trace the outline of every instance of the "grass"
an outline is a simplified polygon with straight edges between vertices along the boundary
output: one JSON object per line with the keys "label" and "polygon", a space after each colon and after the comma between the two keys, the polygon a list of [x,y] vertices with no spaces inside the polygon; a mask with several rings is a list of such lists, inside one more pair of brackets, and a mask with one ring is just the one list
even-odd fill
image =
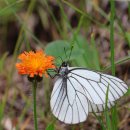
{"label": "grass", "polygon": [[[8,97],[11,89],[13,86],[16,90],[18,85],[14,83],[13,77],[15,73],[15,64],[18,54],[23,50],[22,46],[25,45],[26,50],[32,50],[30,40],[27,34],[30,34],[31,39],[34,40],[36,46],[41,47],[46,50],[49,48],[50,42],[45,46],[35,35],[32,31],[28,28],[27,21],[33,13],[37,10],[37,14],[38,14],[42,22],[43,22],[44,17],[41,12],[44,12],[47,8],[47,13],[50,18],[52,23],[54,27],[55,33],[60,37],[62,46],[59,45],[59,41],[55,40],[51,43],[51,51],[48,53],[58,56],[57,52],[53,52],[55,49],[60,48],[64,50],[64,45],[67,50],[67,55],[69,55],[70,50],[72,47],[72,53],[70,59],[71,65],[76,66],[81,66],[96,70],[102,71],[106,71],[111,69],[112,75],[114,76],[116,72],[116,65],[120,66],[126,64],[130,60],[130,56],[125,56],[115,61],[115,40],[114,38],[115,34],[120,34],[121,31],[123,35],[119,35],[127,42],[128,46],[130,45],[129,38],[129,32],[125,33],[124,28],[121,23],[116,17],[116,9],[114,0],[110,0],[110,18],[97,4],[97,9],[99,13],[98,15],[102,16],[106,21],[110,22],[110,26],[101,22],[101,21],[96,19],[93,13],[84,11],[85,7],[78,8],[75,4],[65,0],[61,1],[57,0],[56,3],[59,7],[61,17],[61,21],[57,20],[52,10],[48,1],[40,1],[39,7],[36,0],[29,1],[28,5],[24,0],[16,1],[10,3],[9,0],[3,0],[4,4],[5,4],[4,8],[0,9],[0,16],[8,16],[6,12],[9,12],[11,9],[11,14],[20,25],[20,29],[16,44],[12,58],[11,68],[8,74],[4,72],[4,64],[6,64],[7,57],[7,53],[4,53],[0,59],[0,71],[3,76],[4,74],[8,81],[5,91],[4,97],[2,99],[0,107],[0,122],[5,118],[4,112],[7,106],[6,106],[9,101]],[[38,111],[40,117],[38,118],[43,119],[44,125],[45,130],[60,130],[63,126],[59,123],[55,119],[52,115],[50,110],[49,105],[50,94],[52,89],[49,81],[45,79],[44,86],[44,93],[45,93],[43,101],[44,106],[40,107],[38,105],[39,110]],[[92,31],[90,34],[90,29],[95,27],[95,26],[110,33],[110,53],[109,51],[110,57],[110,61],[107,62],[111,65],[104,67],[101,63],[101,59],[100,57],[103,53],[98,50],[102,47],[95,35],[96,32]],[[117,111],[118,106],[116,104],[111,111],[107,111],[107,104],[106,109],[102,115],[103,116],[99,116],[94,113],[96,120],[98,120],[102,130],[117,130],[119,122],[118,109]],[[26,115],[30,108],[31,102],[27,95],[22,91],[18,89],[13,96],[11,101],[12,103],[9,111],[7,115],[13,119],[16,115],[15,116],[15,111],[13,107],[17,98],[17,91],[20,96],[25,103],[25,107],[19,115],[18,119],[20,123],[17,123],[17,129],[20,129],[20,124],[27,120]],[[75,15],[79,18],[77,26],[74,29],[71,25],[68,15],[65,10],[65,6],[75,12]],[[18,14],[18,10],[13,8],[22,3],[24,3],[27,7],[24,19],[22,19]],[[76,130],[77,127],[79,128],[79,126],[68,126],[72,130]],[[65,56],[63,51],[60,55],[64,60]],[[106,95],[106,105],[108,99],[108,95]],[[80,127],[85,128],[84,123]],[[2,125],[0,125],[0,129],[4,129]],[[130,5],[128,9],[130,15]],[[118,25],[118,28],[116,31],[116,27],[115,25]],[[43,28],[45,24],[42,23]],[[6,21],[8,23],[10,19]],[[117,31],[119,28],[120,32]],[[68,129],[64,127],[63,129]],[[87,120],[85,123],[87,124]],[[45,7],[46,9],[42,8]]]}
{"label": "grass", "polygon": [[110,47],[111,53],[111,65],[112,75],[115,76],[115,70],[114,57],[114,53],[115,55],[114,50],[114,25],[115,11],[115,1],[113,0],[111,0],[110,4],[111,2],[111,15],[110,19],[111,17],[110,26],[110,45],[111,49]]}

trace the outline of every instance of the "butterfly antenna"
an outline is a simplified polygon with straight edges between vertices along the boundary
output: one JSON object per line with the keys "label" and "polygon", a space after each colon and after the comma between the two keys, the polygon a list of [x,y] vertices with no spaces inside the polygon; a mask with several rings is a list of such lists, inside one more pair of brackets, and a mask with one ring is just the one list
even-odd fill
{"label": "butterfly antenna", "polygon": [[66,60],[67,58],[66,48],[64,46],[64,49]]}
{"label": "butterfly antenna", "polygon": [[62,57],[58,56],[57,59],[60,58],[61,61],[63,62],[63,61]]}
{"label": "butterfly antenna", "polygon": [[69,62],[72,52],[74,46],[72,44],[71,48],[68,60]]}

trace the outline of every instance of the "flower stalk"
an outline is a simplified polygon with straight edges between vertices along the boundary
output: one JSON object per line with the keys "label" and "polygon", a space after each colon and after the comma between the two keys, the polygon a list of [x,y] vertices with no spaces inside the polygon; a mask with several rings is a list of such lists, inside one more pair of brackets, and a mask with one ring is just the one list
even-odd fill
{"label": "flower stalk", "polygon": [[32,90],[33,88],[33,106],[34,120],[34,126],[35,130],[38,130],[37,119],[37,115],[36,102],[36,92],[37,86],[37,82],[36,78],[35,78],[32,83],[33,84],[32,88],[33,86]]}

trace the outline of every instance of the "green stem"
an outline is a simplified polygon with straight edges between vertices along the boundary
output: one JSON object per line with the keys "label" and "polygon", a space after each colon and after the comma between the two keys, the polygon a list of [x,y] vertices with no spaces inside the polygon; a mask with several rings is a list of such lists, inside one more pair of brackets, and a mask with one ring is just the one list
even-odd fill
{"label": "green stem", "polygon": [[115,11],[115,1],[113,0],[110,1],[111,7],[111,14],[110,21],[111,19],[110,24],[110,41],[111,55],[111,63],[112,75],[115,75],[115,70],[114,57],[114,25]]}
{"label": "green stem", "polygon": [[33,105],[34,119],[34,124],[35,130],[38,130],[37,121],[37,116],[36,103],[36,93],[37,83],[36,78],[33,82]]}
{"label": "green stem", "polygon": [[[115,11],[115,0],[110,0],[111,11],[110,24],[110,40],[111,54],[111,65],[112,75],[116,76],[115,75],[115,70],[114,55],[114,20],[116,12]],[[111,124],[112,128],[108,127],[110,130],[112,129],[113,130],[117,130],[118,128],[118,115],[117,111],[116,104],[115,105],[112,109],[111,112],[112,115],[111,116],[112,121],[111,119]]]}
{"label": "green stem", "polygon": [[128,1],[128,18],[130,21],[130,1]]}

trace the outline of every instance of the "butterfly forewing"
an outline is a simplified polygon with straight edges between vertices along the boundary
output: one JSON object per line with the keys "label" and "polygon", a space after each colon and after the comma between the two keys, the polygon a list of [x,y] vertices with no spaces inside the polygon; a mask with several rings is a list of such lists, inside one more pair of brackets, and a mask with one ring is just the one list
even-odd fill
{"label": "butterfly forewing", "polygon": [[83,89],[84,87],[84,90],[86,93],[87,98],[93,103],[96,104],[105,104],[106,97],[106,93],[109,86],[108,98],[108,102],[112,102],[118,99],[126,93],[128,89],[128,87],[125,83],[125,82],[115,77],[105,74],[99,73],[101,72],[96,72],[81,68],[73,68],[75,69],[70,69],[70,71],[68,75],[68,77],[75,79],[76,82],[77,80],[77,84],[80,84]]}

